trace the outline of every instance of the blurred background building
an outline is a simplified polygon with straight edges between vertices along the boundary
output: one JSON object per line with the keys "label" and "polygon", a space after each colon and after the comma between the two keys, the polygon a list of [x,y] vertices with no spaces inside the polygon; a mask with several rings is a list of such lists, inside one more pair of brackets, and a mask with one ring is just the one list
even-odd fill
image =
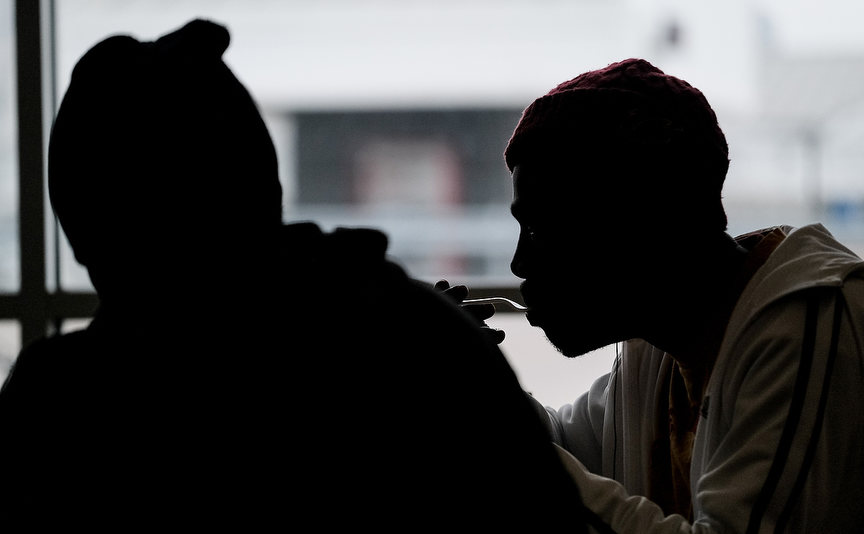
{"label": "blurred background building", "polygon": [[[390,234],[392,256],[417,277],[432,282],[443,278],[470,286],[473,294],[499,293],[517,297],[517,279],[508,272],[518,228],[509,215],[511,183],[501,154],[524,106],[556,85],[580,73],[629,57],[641,57],[700,88],[712,104],[729,141],[731,166],[724,192],[732,234],[776,224],[822,223],[860,254],[864,252],[864,84],[864,4],[856,0],[740,0],[710,1],[672,0],[238,0],[21,0],[20,4],[41,4],[42,66],[46,90],[42,103],[46,128],[78,58],[97,41],[116,32],[151,40],[199,16],[228,25],[233,41],[224,58],[257,99],[276,142],[285,194],[285,220],[313,219],[325,226],[375,226]],[[51,307],[64,296],[92,298],[86,272],[76,264],[44,201],[19,195],[18,103],[16,97],[16,63],[23,55],[16,48],[16,1],[0,0],[0,293],[0,378],[31,331],[78,328],[88,320],[86,307]],[[499,311],[492,323],[508,331],[503,347],[527,389],[553,406],[574,399],[595,376],[609,369],[614,346],[573,361],[564,359],[520,316]],[[45,267],[37,285],[44,286],[44,324],[31,325],[20,293],[30,274],[20,266],[29,264],[19,224],[36,202],[44,202],[45,236],[35,248],[43,252]]]}

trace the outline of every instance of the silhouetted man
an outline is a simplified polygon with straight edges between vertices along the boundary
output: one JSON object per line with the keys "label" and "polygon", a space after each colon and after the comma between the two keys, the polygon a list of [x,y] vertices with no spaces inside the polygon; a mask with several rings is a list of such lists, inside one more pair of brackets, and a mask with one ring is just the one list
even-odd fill
{"label": "silhouetted man", "polygon": [[612,370],[571,405],[545,409],[554,441],[573,455],[568,463],[587,505],[617,532],[851,532],[862,525],[864,449],[864,263],[820,225],[771,227],[732,239],[720,195],[729,163],[726,139],[703,93],[643,60],[630,59],[576,76],[535,100],[524,111],[504,154],[515,187],[511,211],[522,229],[510,268],[519,277],[528,317],[566,357],[574,357],[616,342],[625,342]]}

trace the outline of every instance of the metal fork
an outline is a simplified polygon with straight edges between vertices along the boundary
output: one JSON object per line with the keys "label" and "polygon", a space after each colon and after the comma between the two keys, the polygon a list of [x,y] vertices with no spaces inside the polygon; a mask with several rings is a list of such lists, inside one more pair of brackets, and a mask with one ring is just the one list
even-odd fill
{"label": "metal fork", "polygon": [[489,297],[469,299],[464,299],[461,303],[462,305],[473,304],[493,304],[498,303],[505,304],[517,311],[526,311],[528,308],[510,299],[499,296],[492,296],[494,297]]}

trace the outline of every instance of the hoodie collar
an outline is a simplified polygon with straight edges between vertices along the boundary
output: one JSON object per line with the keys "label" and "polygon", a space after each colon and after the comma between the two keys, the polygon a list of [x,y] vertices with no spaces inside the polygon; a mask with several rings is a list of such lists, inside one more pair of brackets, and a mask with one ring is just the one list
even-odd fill
{"label": "hoodie collar", "polygon": [[823,225],[816,223],[796,228],[789,226],[778,226],[787,236],[754,274],[743,291],[730,319],[729,330],[736,331],[764,308],[782,297],[802,290],[819,287],[839,287],[850,274],[856,271],[864,272],[864,261],[849,249],[837,241]]}

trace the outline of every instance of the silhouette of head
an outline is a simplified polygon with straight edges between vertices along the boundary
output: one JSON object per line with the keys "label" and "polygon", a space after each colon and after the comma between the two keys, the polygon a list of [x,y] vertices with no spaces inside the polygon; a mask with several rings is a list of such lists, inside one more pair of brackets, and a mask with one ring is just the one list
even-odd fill
{"label": "silhouette of head", "polygon": [[568,180],[587,196],[612,191],[620,199],[630,192],[641,201],[661,202],[665,209],[686,214],[691,220],[677,220],[710,228],[726,229],[726,218],[721,202],[721,191],[729,164],[727,143],[714,112],[702,93],[685,81],[669,75],[642,59],[628,59],[597,70],[586,72],[557,86],[525,109],[505,151],[505,160],[511,172],[517,164],[533,165],[536,160],[560,167],[562,172],[590,170],[594,176]]}
{"label": "silhouette of head", "polygon": [[184,271],[216,257],[230,259],[237,246],[249,246],[254,237],[281,223],[282,198],[273,143],[254,100],[221,58],[231,41],[227,29],[209,21],[195,20],[149,43],[124,35],[111,36],[92,47],[76,64],[52,130],[49,151],[49,190],[51,202],[78,260],[88,268],[97,290],[143,271],[148,278],[158,278],[163,270]]}
{"label": "silhouette of head", "polygon": [[[505,160],[514,177],[513,213],[523,229],[510,269],[525,281],[522,288],[524,298],[534,308],[528,315],[565,354],[576,355],[631,337],[642,337],[637,325],[644,324],[645,312],[629,302],[651,302],[679,291],[684,272],[696,258],[691,246],[709,235],[724,234],[727,220],[720,196],[729,163],[727,143],[714,112],[701,92],[683,80],[670,76],[642,59],[629,59],[580,75],[556,87],[526,107],[505,151]],[[574,334],[574,325],[582,325],[579,334]]]}

